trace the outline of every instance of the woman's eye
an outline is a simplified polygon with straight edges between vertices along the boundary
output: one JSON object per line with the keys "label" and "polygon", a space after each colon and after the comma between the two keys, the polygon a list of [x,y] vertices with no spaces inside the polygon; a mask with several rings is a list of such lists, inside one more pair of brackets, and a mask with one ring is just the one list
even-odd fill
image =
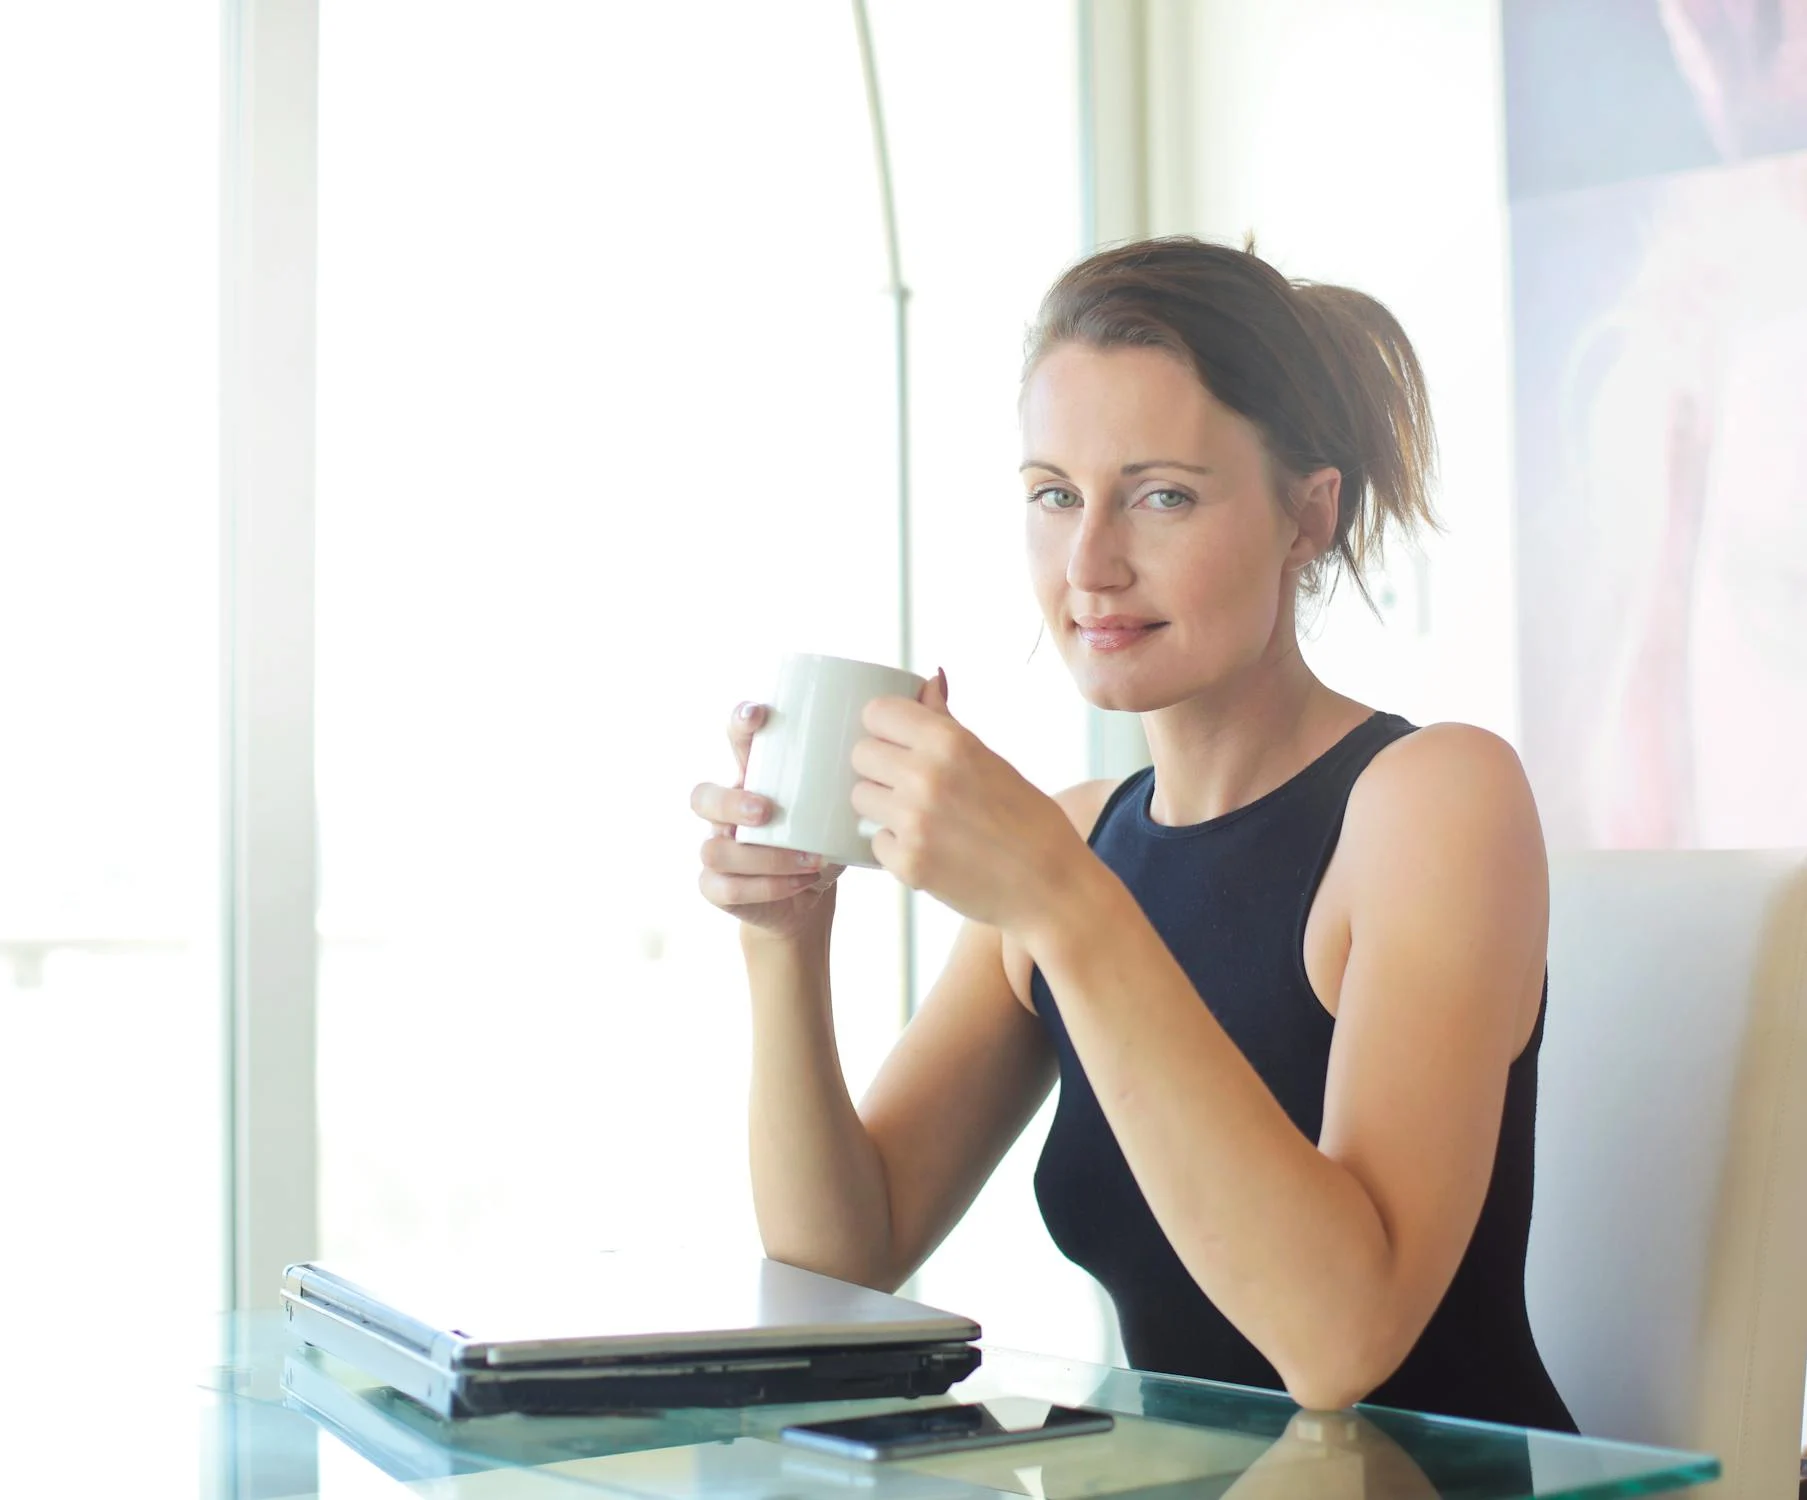
{"label": "woman's eye", "polygon": [[1080,498],[1072,491],[1056,487],[1047,487],[1034,492],[1030,498],[1044,509],[1060,511],[1070,510],[1079,507]]}
{"label": "woman's eye", "polygon": [[1158,511],[1175,511],[1192,503],[1191,496],[1176,490],[1156,490],[1143,497],[1151,509]]}

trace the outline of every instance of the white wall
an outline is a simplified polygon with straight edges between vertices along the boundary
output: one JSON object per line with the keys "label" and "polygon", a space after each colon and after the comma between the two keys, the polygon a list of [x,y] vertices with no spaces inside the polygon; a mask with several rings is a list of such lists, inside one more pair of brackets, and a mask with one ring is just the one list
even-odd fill
{"label": "white wall", "polygon": [[1422,565],[1398,551],[1374,593],[1394,597],[1382,627],[1351,590],[1341,591],[1316,626],[1307,653],[1334,687],[1422,722],[1450,718],[1477,722],[1515,739],[1518,721],[1512,515],[1508,252],[1498,0],[1189,0],[1150,8],[1151,227],[1238,242],[1252,230],[1261,254],[1289,276],[1347,283],[1380,298],[1400,318],[1426,366],[1444,460],[1437,503],[1447,531],[1427,540]]}

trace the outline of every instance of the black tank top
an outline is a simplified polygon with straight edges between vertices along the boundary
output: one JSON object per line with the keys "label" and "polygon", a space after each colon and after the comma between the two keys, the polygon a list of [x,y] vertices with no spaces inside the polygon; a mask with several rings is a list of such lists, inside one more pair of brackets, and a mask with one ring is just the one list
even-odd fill
{"label": "black tank top", "polygon": [[[1193,827],[1167,827],[1152,820],[1153,768],[1136,773],[1113,792],[1091,833],[1090,845],[1130,890],[1213,1014],[1308,1140],[1319,1139],[1334,1018],[1320,1005],[1304,969],[1303,938],[1309,910],[1338,839],[1352,785],[1378,751],[1415,728],[1396,715],[1376,713],[1293,779],[1248,805]],[[1116,1305],[1126,1354],[1135,1367],[1277,1389],[1283,1384],[1272,1366],[1201,1291],[1170,1246],[1126,1164],[1073,1047],[1040,969],[1032,974],[1032,998],[1060,1057],[1060,1097],[1034,1181],[1044,1220],[1059,1249],[1103,1284]],[[1488,1192],[1470,1245],[1440,1307],[1400,1369],[1366,1399],[1373,1404],[1547,1429],[1576,1430],[1535,1346],[1524,1301],[1524,1269],[1532,1203],[1537,1057],[1545,1023],[1542,1008],[1530,1041],[1509,1069],[1499,1145]]]}

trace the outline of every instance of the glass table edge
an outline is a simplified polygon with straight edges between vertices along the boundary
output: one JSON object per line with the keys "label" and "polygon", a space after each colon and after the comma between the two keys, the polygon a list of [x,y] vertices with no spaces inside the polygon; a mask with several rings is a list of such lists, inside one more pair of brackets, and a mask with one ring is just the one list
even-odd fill
{"label": "glass table edge", "polygon": [[1622,1497],[1671,1492],[1718,1481],[1722,1476],[1722,1465],[1710,1455],[1699,1455],[1697,1464],[1617,1479],[1603,1479],[1587,1484],[1536,1491],[1530,1500],[1617,1500]]}
{"label": "glass table edge", "polygon": [[[1596,1454],[1607,1450],[1629,1457],[1635,1455],[1661,1461],[1661,1467],[1646,1475],[1597,1482],[1565,1489],[1537,1492],[1537,1500],[1573,1500],[1577,1497],[1649,1493],[1715,1481],[1723,1476],[1723,1462],[1713,1454],[1605,1436],[1562,1432],[1362,1402],[1341,1410],[1358,1413],[1378,1412],[1430,1425],[1444,1431],[1466,1431],[1508,1437],[1533,1435],[1546,1442],[1577,1445]],[[1208,1390],[1239,1398],[1254,1398],[1298,1411],[1306,1411],[1282,1391],[1125,1366],[1098,1365],[1081,1359],[1026,1350],[981,1340],[978,1345],[986,1352],[1029,1365],[1042,1364],[1186,1390]]]}
{"label": "glass table edge", "polygon": [[[1543,1430],[1358,1402],[1349,1412],[1382,1412],[1447,1433],[1471,1432],[1478,1436],[1509,1438],[1533,1434],[1541,1440],[1564,1446],[1571,1444],[1592,1454],[1649,1461],[1649,1469],[1621,1477],[1596,1477],[1582,1484],[1536,1491],[1530,1500],[1597,1500],[1662,1492],[1710,1482],[1723,1476],[1722,1463],[1713,1455],[1618,1439]],[[1253,1400],[1276,1413],[1304,1411],[1281,1391],[1124,1366],[1098,1364],[1070,1356],[1026,1350],[982,1340],[978,1344],[985,1356],[997,1356],[1004,1369],[993,1364],[993,1373],[1009,1377],[1012,1365],[1026,1377],[1037,1367],[1063,1371],[1099,1389],[1111,1382],[1133,1381],[1138,1392],[1147,1387],[1211,1393],[1234,1400]],[[507,1456],[449,1441],[435,1433],[445,1455],[481,1468],[519,1469],[560,1462],[552,1453],[538,1460],[522,1455]],[[337,1421],[306,1402],[278,1402],[345,1440]],[[959,1399],[959,1387],[984,1375],[984,1365],[939,1397],[919,1398],[931,1401]],[[246,1317],[244,1311],[226,1316],[235,1325]],[[208,1385],[215,1395],[237,1395]],[[1182,1416],[1162,1417],[1188,1426]],[[269,1315],[261,1311],[250,1314],[253,1321]],[[291,1347],[308,1347],[298,1338]]]}

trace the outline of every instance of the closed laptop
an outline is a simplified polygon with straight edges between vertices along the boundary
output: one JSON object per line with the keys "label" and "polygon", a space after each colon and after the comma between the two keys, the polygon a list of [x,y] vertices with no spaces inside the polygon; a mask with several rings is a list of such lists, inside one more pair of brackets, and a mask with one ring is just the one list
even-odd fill
{"label": "closed laptop", "polygon": [[509,1411],[575,1412],[694,1406],[721,1406],[938,1394],[978,1366],[976,1323],[920,1304],[769,1260],[663,1255],[600,1254],[498,1265],[377,1269],[306,1261],[286,1268],[281,1295],[290,1324],[304,1340],[364,1370],[443,1416]]}

